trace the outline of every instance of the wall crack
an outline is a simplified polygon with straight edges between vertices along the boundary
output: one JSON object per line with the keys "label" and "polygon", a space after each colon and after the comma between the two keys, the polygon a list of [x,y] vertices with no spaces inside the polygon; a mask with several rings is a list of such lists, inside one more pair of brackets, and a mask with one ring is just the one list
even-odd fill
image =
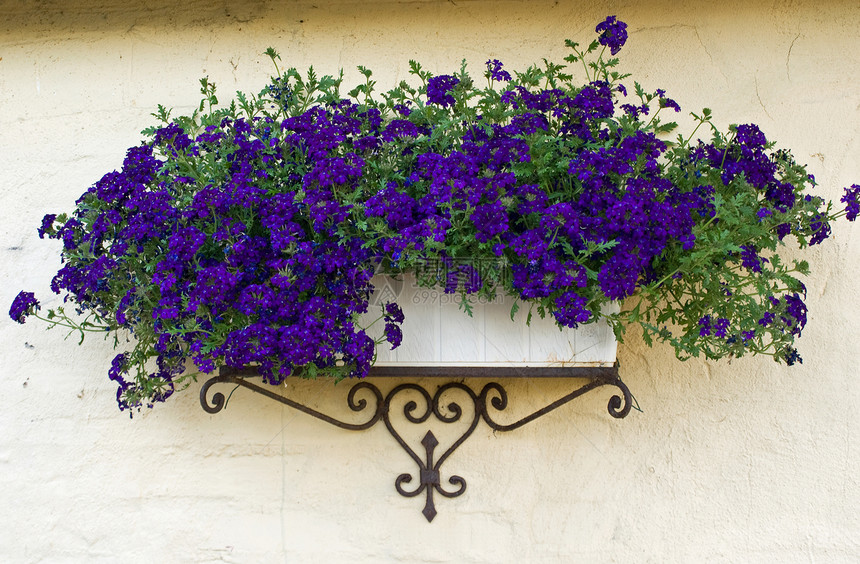
{"label": "wall crack", "polygon": [[758,80],[756,75],[755,79],[755,91],[757,99],[761,107],[766,115],[772,120],[773,120],[773,118],[769,113],[764,105],[759,93]]}
{"label": "wall crack", "polygon": [[791,81],[790,72],[790,58],[793,47],[798,38],[800,38],[800,34],[797,34],[791,42],[788,50],[785,64],[786,70],[786,74],[789,81]]}

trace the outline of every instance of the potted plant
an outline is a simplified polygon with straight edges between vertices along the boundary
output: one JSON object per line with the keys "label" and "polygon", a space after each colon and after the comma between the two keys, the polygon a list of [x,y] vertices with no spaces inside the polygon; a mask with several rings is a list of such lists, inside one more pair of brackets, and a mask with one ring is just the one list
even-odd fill
{"label": "potted plant", "polygon": [[596,27],[598,37],[585,47],[570,41],[565,64],[548,62],[512,73],[496,60],[487,61],[482,80],[471,77],[464,63],[456,73],[434,76],[410,61],[413,80],[379,93],[370,70],[358,67],[366,81],[344,95],[342,78],[279,69],[277,52],[268,50],[277,72],[258,95],[239,94],[228,106],[218,106],[214,85],[202,78],[203,101],[192,115],[176,117],[160,105],[141,145],[129,149],[121,170],[108,173],[81,196],[72,214],[46,215],[38,234],[63,242],[63,265],[51,284],[74,311],[58,307],[42,315],[33,293],[20,292],[9,313],[19,323],[30,315],[81,334],[92,331],[133,337],[133,345],[115,357],[109,372],[121,410],[163,401],[199,371],[256,364],[267,382],[277,384],[290,374],[364,377],[375,358],[402,344],[404,312],[398,302],[373,293],[381,274],[455,297],[467,316],[478,302],[505,299],[505,314],[523,324],[543,319],[568,329],[604,324],[621,340],[628,325],[641,324],[648,345],[655,338],[673,345],[679,358],[765,354],[790,365],[801,360],[793,344],[807,320],[801,276],[809,273],[807,262],[780,258],[785,245],[814,246],[829,237],[831,221],[843,215],[852,221],[860,210],[858,184],[846,189],[842,211],[812,192],[816,182],[786,149],[777,149],[754,124],[715,128],[708,108],[694,114],[696,129],[672,139],[676,124],[667,119],[681,107],[662,90],[647,90],[618,70],[617,54],[627,39],[626,25],[611,16]]}

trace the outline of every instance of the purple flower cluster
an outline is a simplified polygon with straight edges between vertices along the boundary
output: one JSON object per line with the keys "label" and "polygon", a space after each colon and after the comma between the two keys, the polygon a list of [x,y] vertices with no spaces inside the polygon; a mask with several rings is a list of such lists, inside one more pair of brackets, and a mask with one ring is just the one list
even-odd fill
{"label": "purple flower cluster", "polygon": [[[691,153],[692,161],[704,164],[707,168],[721,170],[721,180],[727,187],[738,181],[737,186],[751,186],[757,191],[760,207],[756,213],[758,222],[773,224],[773,230],[780,240],[793,233],[812,245],[818,244],[829,238],[831,231],[829,222],[832,218],[823,209],[826,202],[822,198],[803,193],[804,182],[793,182],[786,179],[786,170],[797,165],[787,151],[768,152],[771,144],[755,124],[736,125],[734,139],[727,144],[701,143]],[[846,205],[844,209],[847,219],[852,222],[860,211],[860,184],[846,189],[841,201]],[[743,264],[755,272],[760,271],[756,264],[755,249],[744,245]],[[791,212],[806,217],[807,225],[802,226],[778,220]],[[814,179],[808,175],[808,182],[814,186]]]}
{"label": "purple flower cluster", "polygon": [[699,319],[699,335],[703,337],[712,335],[718,338],[726,338],[731,324],[731,321],[727,318],[720,317],[714,320],[711,315],[706,315]]}
{"label": "purple flower cluster", "polygon": [[439,105],[446,108],[454,105],[455,99],[450,91],[461,81],[457,78],[450,75],[439,75],[429,79],[427,86],[427,98],[428,102]]}
{"label": "purple flower cluster", "polygon": [[845,189],[845,192],[841,199],[842,202],[846,204],[845,210],[846,212],[846,218],[850,221],[855,221],[860,211],[860,185],[854,184],[850,187]]}
{"label": "purple flower cluster", "polygon": [[384,332],[387,341],[391,344],[392,350],[401,344],[402,338],[402,331],[400,327],[405,318],[400,306],[393,302],[385,304],[384,313],[385,328]]}
{"label": "purple flower cluster", "polygon": [[616,16],[609,16],[602,22],[596,26],[595,31],[600,34],[598,41],[600,44],[610,48],[611,55],[616,55],[626,42],[628,36],[627,31],[627,24],[616,19]]}
{"label": "purple flower cluster", "polygon": [[791,366],[798,363],[802,364],[803,360],[796,348],[791,347],[787,347],[783,353],[785,361],[788,366]]}
{"label": "purple flower cluster", "polygon": [[507,71],[503,70],[503,65],[498,59],[494,59],[486,61],[487,73],[493,81],[507,82],[511,80],[511,75]]}
{"label": "purple flower cluster", "polygon": [[[659,159],[667,147],[651,133],[640,132],[620,138],[600,124],[616,112],[613,91],[606,83],[594,82],[572,94],[558,89],[532,90],[519,86],[503,93],[501,101],[516,112],[509,123],[467,130],[458,143],[441,152],[427,151],[417,157],[411,168],[400,172],[406,179],[402,184],[391,182],[366,201],[365,214],[384,219],[391,234],[378,240],[382,250],[394,258],[425,251],[441,243],[462,239],[464,233],[471,233],[475,243],[485,245],[510,265],[512,290],[524,299],[546,299],[552,304],[551,311],[559,323],[572,328],[593,318],[587,272],[595,271],[600,290],[609,299],[621,299],[634,293],[640,281],[649,278],[652,262],[672,244],[688,249],[695,243],[692,229],[696,217],[707,212],[707,198],[683,192],[662,174]],[[570,140],[570,145],[561,145],[553,157],[566,163],[568,176],[558,178],[557,185],[546,188],[515,172],[533,157],[528,138],[538,132],[548,134],[552,121]],[[463,273],[452,269],[445,278],[447,291],[456,291]],[[481,283],[473,284],[469,292],[481,288]]]}
{"label": "purple flower cluster", "polygon": [[755,248],[749,245],[740,246],[742,250],[741,257],[743,267],[755,273],[760,273],[762,270],[762,264],[768,262],[768,259],[759,256]]}
{"label": "purple flower cluster", "polygon": [[[174,376],[190,358],[205,372],[222,365],[237,367],[255,363],[272,384],[312,364],[317,368],[345,367],[346,375],[364,376],[373,357],[374,341],[354,322],[367,308],[375,254],[352,229],[354,218],[351,205],[344,203],[338,191],[358,185],[365,165],[360,150],[345,150],[370,136],[397,139],[416,134],[409,123],[384,126],[378,114],[345,101],[328,108],[316,107],[286,120],[226,118],[193,138],[173,122],[155,132],[152,143],[129,150],[122,171],[108,174],[80,198],[75,215],[59,223],[49,216],[39,232],[63,241],[67,260],[51,285],[56,292],[66,291],[81,308],[98,312],[110,325],[140,334],[152,334],[159,369],[143,378],[125,379],[130,370],[139,368],[135,357],[117,357],[110,374],[120,387],[120,408],[138,405],[130,400],[145,387],[151,400],[167,397]],[[177,157],[206,160],[208,155],[222,159],[222,164],[204,179],[192,179],[172,170]],[[36,303],[32,295],[21,294],[9,312],[18,320]],[[386,332],[393,346],[399,345],[401,316],[392,310]]]}
{"label": "purple flower cluster", "polygon": [[702,143],[692,152],[693,160],[706,162],[708,166],[721,170],[721,181],[728,186],[735,178],[740,177],[763,193],[770,204],[777,210],[784,213],[793,207],[795,200],[793,187],[779,181],[777,177],[778,163],[766,152],[767,140],[757,126],[750,124],[737,126],[735,142],[726,147]]}
{"label": "purple flower cluster", "polygon": [[[204,371],[255,364],[269,382],[276,383],[312,364],[317,370],[345,367],[347,375],[364,376],[374,355],[374,341],[354,322],[368,308],[372,273],[381,262],[395,267],[409,256],[424,256],[467,236],[474,242],[468,253],[478,253],[482,245],[511,264],[512,290],[525,299],[547,299],[556,321],[571,328],[593,319],[587,273],[593,270],[602,293],[612,300],[631,295],[656,258],[675,240],[687,247],[693,244],[692,225],[701,204],[661,176],[658,161],[666,146],[652,134],[642,132],[621,138],[601,124],[615,113],[614,89],[595,81],[574,92],[556,89],[532,90],[519,86],[503,93],[503,104],[515,111],[509,122],[469,129],[451,145],[421,146],[430,131],[413,113],[393,119],[347,100],[316,106],[284,119],[225,117],[192,135],[175,122],[154,131],[151,143],[130,149],[121,171],[108,174],[79,199],[77,212],[69,218],[46,217],[40,233],[63,241],[67,259],[51,286],[72,296],[81,308],[97,312],[114,326],[152,336],[159,370],[130,382],[122,375],[143,362],[126,358],[111,369],[126,407],[138,391],[168,386],[188,358]],[[532,159],[529,135],[549,132],[554,121],[566,142],[554,153],[570,174],[543,188],[537,178],[517,174],[518,166]],[[369,191],[365,180],[374,174],[366,159],[393,151],[398,155],[397,180],[388,180],[379,191]],[[478,292],[485,284],[480,274],[466,263],[445,272],[445,291]],[[450,108],[458,78],[446,74],[428,80],[427,101]],[[394,348],[401,342],[402,312],[391,303],[386,311],[384,336]],[[209,164],[214,157],[221,164],[202,176],[189,177],[176,163],[190,160]],[[372,246],[356,225],[381,220]],[[288,85],[278,82],[269,89],[275,101],[290,100]],[[489,61],[488,70],[496,80],[508,80],[499,61]]]}
{"label": "purple flower cluster", "polygon": [[38,310],[40,306],[39,302],[35,297],[34,293],[30,292],[20,291],[12,302],[9,313],[11,318],[15,321],[22,324],[24,323],[27,316]]}
{"label": "purple flower cluster", "polygon": [[667,107],[673,109],[676,113],[681,111],[680,106],[674,100],[669,98],[665,96],[665,90],[661,89],[657,89],[656,94],[659,100],[659,104],[662,109]]}
{"label": "purple flower cluster", "polygon": [[[121,353],[114,358],[108,373],[109,379],[117,383],[116,401],[121,411],[141,406],[139,402],[130,398],[129,393],[140,387],[141,383],[127,380],[125,376],[132,367],[129,361],[130,357],[128,353]],[[157,371],[143,376],[144,381],[150,385],[147,406],[151,408],[155,402],[163,402],[176,391],[174,377],[182,371],[175,367],[171,368],[166,367],[164,362],[159,359]]]}

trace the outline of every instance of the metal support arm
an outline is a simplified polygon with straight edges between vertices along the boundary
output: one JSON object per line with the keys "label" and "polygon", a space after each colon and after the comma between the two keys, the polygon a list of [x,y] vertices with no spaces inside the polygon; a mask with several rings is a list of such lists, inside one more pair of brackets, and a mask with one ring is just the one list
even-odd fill
{"label": "metal support arm", "polygon": [[[217,413],[224,408],[227,398],[220,392],[215,392],[209,402],[209,388],[218,383],[234,384],[270,398],[342,429],[357,431],[371,428],[381,419],[391,435],[418,466],[418,486],[413,490],[407,490],[402,485],[411,483],[413,474],[401,473],[395,480],[395,488],[401,496],[412,497],[425,493],[426,501],[422,512],[429,522],[437,515],[433,498],[434,491],[445,497],[457,497],[465,492],[466,480],[453,474],[447,481],[454,489],[448,490],[442,487],[441,466],[448,458],[473,432],[481,419],[494,431],[512,431],[564,405],[587,392],[603,386],[613,386],[622,392],[609,398],[608,411],[615,418],[625,418],[632,406],[632,398],[628,388],[619,377],[617,366],[602,368],[579,367],[527,368],[425,367],[373,367],[370,377],[482,377],[511,378],[515,377],[584,379],[588,381],[556,401],[510,424],[501,424],[493,419],[492,413],[506,410],[508,403],[508,393],[498,382],[486,383],[479,393],[459,381],[444,383],[432,394],[425,388],[413,383],[399,384],[384,396],[376,385],[367,380],[358,381],[348,392],[347,404],[352,411],[365,412],[370,417],[362,423],[349,423],[329,416],[248,380],[258,375],[252,367],[239,370],[222,368],[220,373],[204,383],[200,393],[201,406],[209,413]],[[435,449],[440,444],[431,431],[427,432],[421,442],[424,448],[423,457],[414,451],[391,424],[391,400],[403,392],[412,390],[423,400],[421,408],[413,399],[404,404],[403,415],[412,424],[422,424],[432,416],[441,423],[456,423],[463,418],[464,411],[459,403],[452,401],[443,406],[442,399],[451,389],[463,392],[474,404],[473,414],[464,433],[437,459]],[[371,395],[375,407],[371,411],[367,399],[356,396],[364,390]]]}

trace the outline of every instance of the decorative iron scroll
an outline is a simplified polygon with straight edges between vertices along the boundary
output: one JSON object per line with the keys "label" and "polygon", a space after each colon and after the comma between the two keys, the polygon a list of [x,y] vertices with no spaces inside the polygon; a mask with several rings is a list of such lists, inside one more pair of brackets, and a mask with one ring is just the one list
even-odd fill
{"label": "decorative iron scroll", "polygon": [[[358,381],[348,392],[347,404],[353,412],[365,412],[370,417],[362,423],[349,423],[327,415],[250,381],[257,374],[253,368],[238,370],[222,368],[220,374],[211,378],[203,384],[200,394],[201,405],[206,412],[214,414],[222,410],[227,402],[222,392],[215,392],[209,402],[209,390],[214,384],[227,383],[248,389],[343,429],[356,431],[368,429],[382,420],[391,435],[418,466],[418,486],[410,491],[403,486],[412,482],[413,474],[403,472],[395,480],[395,488],[401,496],[412,497],[425,493],[425,505],[422,512],[429,523],[435,516],[434,492],[450,498],[462,495],[466,488],[466,480],[454,474],[447,481],[453,489],[443,489],[440,467],[449,457],[473,432],[481,419],[494,431],[512,431],[564,405],[587,392],[603,386],[612,386],[621,390],[621,395],[613,395],[608,402],[608,412],[615,418],[625,418],[632,406],[632,398],[628,388],[619,377],[617,366],[601,368],[576,367],[560,368],[392,367],[373,367],[370,377],[402,377],[408,375],[415,377],[492,376],[499,378],[522,377],[558,377],[586,379],[586,383],[554,402],[512,423],[502,424],[493,419],[491,411],[504,411],[508,404],[508,395],[504,387],[496,382],[486,383],[479,393],[462,382],[449,382],[439,386],[434,394],[415,383],[401,383],[384,395],[376,385],[367,380]],[[403,416],[411,424],[422,424],[432,416],[441,423],[457,423],[463,418],[464,409],[455,400],[443,405],[443,396],[454,390],[459,390],[474,403],[474,412],[463,434],[437,458],[435,450],[440,443],[430,430],[421,441],[424,448],[423,457],[413,450],[391,423],[391,401],[405,390],[415,392],[423,401],[423,407],[411,399],[403,406]],[[376,408],[369,408],[367,399],[359,396],[370,395]]]}

